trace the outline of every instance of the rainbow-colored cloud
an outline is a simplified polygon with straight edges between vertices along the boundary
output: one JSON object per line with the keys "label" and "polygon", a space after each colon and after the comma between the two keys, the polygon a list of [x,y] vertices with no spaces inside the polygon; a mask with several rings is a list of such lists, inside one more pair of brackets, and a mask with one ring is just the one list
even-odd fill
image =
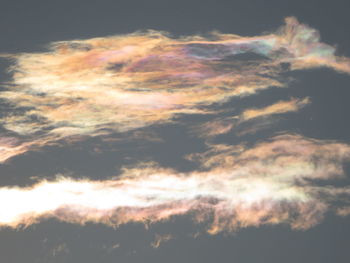
{"label": "rainbow-colored cloud", "polygon": [[[312,98],[287,98],[263,107],[245,106],[238,115],[220,116],[222,110],[215,107],[231,99],[256,95],[266,89],[288,87],[288,81],[281,75],[287,71],[326,67],[345,74],[350,74],[350,59],[336,56],[334,48],[321,42],[317,31],[290,17],[283,26],[274,33],[253,37],[245,37],[214,32],[207,37],[193,36],[174,38],[163,32],[152,31],[83,40],[53,42],[45,52],[1,55],[14,63],[9,70],[12,80],[3,84],[5,90],[0,93],[0,99],[9,107],[0,121],[4,131],[0,138],[0,162],[5,162],[18,155],[31,151],[39,151],[42,146],[59,144],[63,140],[110,135],[177,121],[179,116],[194,114],[219,116],[190,128],[194,134],[207,141],[208,151],[187,156],[191,160],[199,161],[201,165],[198,171],[183,173],[155,166],[129,168],[117,179],[94,181],[86,179],[74,179],[63,176],[53,180],[41,181],[27,188],[0,186],[0,199],[13,201],[0,203],[0,225],[14,227],[31,224],[43,218],[53,217],[64,221],[77,223],[94,222],[116,225],[132,221],[155,222],[191,212],[198,221],[208,220],[210,233],[234,230],[241,227],[286,223],[297,229],[304,229],[317,224],[328,210],[343,215],[349,214],[349,187],[322,186],[316,183],[317,180],[341,179],[345,175],[341,164],[350,158],[350,146],[343,143],[315,140],[287,132],[249,147],[243,142],[236,145],[213,144],[211,138],[227,133],[246,122],[298,111],[311,102]],[[255,130],[253,122],[250,129]]]}

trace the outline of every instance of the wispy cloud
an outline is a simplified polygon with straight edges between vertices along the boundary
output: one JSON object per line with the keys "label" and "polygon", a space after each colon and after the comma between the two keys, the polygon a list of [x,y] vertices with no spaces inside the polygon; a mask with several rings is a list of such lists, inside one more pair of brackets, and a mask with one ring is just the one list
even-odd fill
{"label": "wispy cloud", "polygon": [[[289,64],[291,70],[318,67],[328,67],[341,72],[350,73],[349,59],[336,56],[334,48],[320,41],[318,32],[291,17],[286,19],[286,24],[275,32],[261,36],[245,37],[214,32],[210,37],[192,36],[173,38],[162,32],[153,31],[91,39],[55,42],[44,52],[1,55],[13,61],[11,69],[12,81],[4,85],[7,90],[0,93],[0,98],[10,105],[12,110],[0,120],[1,124],[13,138],[1,139],[0,162],[31,149],[73,136],[95,136],[125,131],[160,123],[167,123],[182,114],[205,114],[213,111],[210,106],[227,101],[231,97],[249,96],[268,88],[286,86],[279,73],[286,71],[282,65]],[[265,112],[254,110],[247,111],[242,115],[243,119],[249,119],[260,114],[291,111],[298,106],[276,105],[265,108]],[[246,60],[239,57],[243,54],[254,54],[259,57]],[[14,139],[20,140],[15,144],[7,142]]]}
{"label": "wispy cloud", "polygon": [[156,234],[155,237],[154,241],[151,244],[152,247],[155,248],[159,248],[161,244],[167,242],[173,238],[172,235],[168,234],[162,235]]}
{"label": "wispy cloud", "polygon": [[303,100],[294,99],[287,101],[280,101],[276,103],[263,108],[257,109],[248,109],[243,112],[241,116],[241,120],[245,121],[256,118],[273,115],[275,114],[279,114],[298,111],[301,108],[305,105],[309,103],[309,99],[307,98],[301,99]]}
{"label": "wispy cloud", "polygon": [[[294,112],[298,111],[310,102],[309,98],[299,99],[293,99],[286,101],[280,101],[262,108],[258,108],[246,109],[239,115],[231,117],[218,118],[208,122],[201,124],[194,128],[194,130],[199,136],[204,137],[209,137],[227,133],[233,129],[246,122],[253,119],[269,117],[273,115]],[[260,128],[256,125],[253,126],[248,129],[256,129]]]}
{"label": "wispy cloud", "polygon": [[[172,38],[165,33],[153,31],[92,39],[57,42],[51,44],[49,50],[44,52],[3,55],[14,62],[11,69],[12,79],[0,93],[0,97],[10,109],[0,121],[5,131],[0,139],[0,162],[4,162],[14,156],[65,140],[130,132],[148,126],[173,122],[179,115],[198,114],[216,116],[222,113],[217,106],[234,97],[239,98],[253,95],[264,89],[287,86],[280,74],[286,71],[285,64],[290,64],[289,70],[328,67],[340,72],[350,73],[350,59],[336,56],[334,47],[321,43],[317,31],[300,23],[294,18],[286,18],[286,24],[274,33],[252,37],[215,33],[208,37],[194,36]],[[343,215],[349,214],[350,186],[331,185],[333,181],[344,178],[343,162],[350,160],[350,146],[343,143],[316,140],[286,133],[252,145],[242,141],[232,145],[207,143],[207,152],[189,154],[187,158],[200,164],[199,170],[182,173],[156,165],[144,167],[136,166],[127,169],[116,179],[97,181],[62,176],[52,180],[42,180],[28,187],[0,187],[0,218],[0,227],[12,227],[27,226],[48,218],[79,224],[93,222],[115,226],[130,222],[153,223],[189,213],[195,221],[206,222],[208,233],[229,232],[244,227],[268,224],[287,224],[296,229],[306,229],[320,222],[327,211]],[[220,116],[213,121],[198,123],[198,136],[205,137],[226,133],[240,125],[255,120],[298,111],[310,102],[310,98],[289,98],[259,107],[246,105],[234,116]],[[134,132],[130,135],[134,138],[160,142],[155,132]],[[159,236],[154,243],[154,248],[171,237]],[[254,55],[243,59],[242,54]]]}
{"label": "wispy cloud", "polygon": [[119,179],[102,181],[79,180],[62,177],[52,181],[42,181],[30,187],[25,188],[13,187],[0,187],[0,200],[12,200],[0,203],[0,225],[14,227],[33,224],[46,218],[55,218],[62,221],[83,224],[89,222],[101,223],[115,226],[132,221],[148,223],[166,220],[173,216],[191,213],[196,221],[208,222],[208,233],[216,233],[222,231],[233,231],[239,228],[267,224],[289,224],[292,228],[305,229],[318,223],[327,211],[335,211],[349,204],[348,199],[350,192],[350,186],[342,187],[320,185],[316,181],[340,180],[345,176],[341,164],[350,159],[350,147],[344,144],[325,142],[284,134],[250,148],[225,145],[217,146],[204,153],[192,156],[192,160],[196,160],[202,163],[202,170],[188,173],[179,173],[174,170],[165,169],[155,166],[127,169]]}

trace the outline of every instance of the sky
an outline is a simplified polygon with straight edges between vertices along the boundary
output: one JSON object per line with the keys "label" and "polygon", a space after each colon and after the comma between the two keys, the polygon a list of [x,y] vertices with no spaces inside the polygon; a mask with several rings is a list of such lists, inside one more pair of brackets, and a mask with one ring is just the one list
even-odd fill
{"label": "sky", "polygon": [[346,1],[238,1],[105,1],[3,1],[0,13],[0,78],[0,258],[2,262],[312,262],[347,262],[349,257],[350,171],[350,126],[347,121],[349,89],[350,59],[347,11],[349,7]]}

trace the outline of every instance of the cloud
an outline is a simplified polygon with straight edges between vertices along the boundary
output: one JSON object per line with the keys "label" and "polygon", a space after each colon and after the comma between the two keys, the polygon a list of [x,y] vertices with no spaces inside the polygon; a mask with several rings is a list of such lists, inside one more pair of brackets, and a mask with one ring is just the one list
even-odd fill
{"label": "cloud", "polygon": [[304,98],[303,100],[294,99],[287,101],[280,101],[276,103],[260,109],[248,109],[243,112],[240,118],[244,121],[250,120],[256,118],[273,115],[275,114],[279,114],[298,111],[301,108],[305,105],[309,103],[309,99],[308,98]]}
{"label": "cloud", "polygon": [[335,212],[343,206],[349,206],[350,186],[341,187],[332,185],[331,181],[344,179],[342,163],[350,159],[350,146],[334,142],[309,139],[296,135],[281,135],[264,142],[259,143],[252,147],[223,145],[217,145],[205,152],[192,155],[189,158],[202,164],[202,168],[197,171],[183,173],[155,166],[126,168],[122,176],[114,180],[97,181],[61,177],[51,181],[45,180],[26,188],[14,187],[0,187],[0,199],[10,201],[0,203],[0,226],[11,227],[27,226],[49,218],[55,218],[61,221],[82,224],[89,222],[99,223],[115,226],[130,222],[154,223],[166,220],[174,216],[191,215],[196,222],[206,222],[208,233],[229,232],[244,227],[277,224],[287,224],[296,229],[308,229],[321,221],[326,212]]}
{"label": "cloud", "polygon": [[[310,102],[310,98],[290,98],[273,102],[262,107],[243,105],[236,115],[227,116],[228,112],[219,107],[229,100],[256,95],[262,90],[288,86],[282,75],[287,70],[299,70],[321,67],[327,67],[339,72],[350,73],[349,59],[335,55],[335,48],[321,42],[317,31],[300,23],[294,18],[286,18],[286,24],[273,33],[260,36],[246,37],[214,32],[209,37],[193,36],[174,38],[163,32],[151,31],[92,39],[55,42],[44,52],[2,55],[14,62],[11,68],[12,79],[0,93],[0,97],[9,110],[4,113],[0,121],[4,131],[0,138],[0,162],[5,162],[15,156],[63,141],[81,140],[94,136],[103,136],[102,142],[120,141],[129,135],[131,139],[162,143],[152,129],[145,131],[140,128],[179,121],[179,116],[197,114],[213,117],[214,121],[199,121],[195,135],[204,138],[226,133],[242,125],[248,124],[241,133],[259,130],[256,120],[269,120],[274,116],[298,111]],[[0,220],[0,226],[16,228],[31,225],[49,218],[79,224],[91,222],[115,226],[129,222],[156,223],[178,216],[189,215],[197,222],[204,223],[209,233],[228,232],[251,226],[286,224],[295,229],[306,229],[320,222],[328,211],[343,216],[349,214],[350,186],[333,185],[335,180],[341,181],[344,177],[343,163],[349,161],[350,146],[344,143],[317,140],[287,133],[254,143],[239,141],[234,145],[207,143],[207,151],[189,154],[186,159],[199,163],[199,169],[183,173],[154,164],[146,166],[137,165],[124,168],[122,175],[113,179],[103,180],[75,179],[64,175],[52,180],[42,180],[28,187],[4,186],[0,189]],[[152,246],[157,247],[172,236],[157,236]],[[104,147],[95,147],[96,152],[102,152]],[[121,134],[113,139],[107,136]]]}
{"label": "cloud", "polygon": [[162,243],[167,242],[173,238],[172,235],[168,234],[162,235],[157,234],[155,235],[155,239],[151,244],[151,246],[154,248],[159,248],[159,247]]}
{"label": "cloud", "polygon": [[[173,122],[179,115],[190,114],[206,114],[215,112],[212,106],[222,103],[233,97],[251,96],[264,89],[287,86],[280,74],[286,71],[284,65],[289,64],[291,70],[321,67],[328,67],[340,72],[350,73],[349,59],[335,55],[335,49],[327,44],[321,43],[318,32],[291,17],[286,19],[286,24],[273,33],[259,36],[245,37],[215,32],[209,37],[193,36],[174,38],[163,32],[151,31],[82,40],[63,41],[51,43],[47,51],[32,53],[6,54],[1,55],[14,63],[9,70],[12,75],[12,81],[2,84],[6,90],[0,93],[0,97],[11,108],[0,121],[8,136],[19,141],[15,144],[8,143],[1,139],[0,148],[0,163],[26,151],[40,149],[42,146],[75,136],[97,136],[127,131],[152,125]],[[297,110],[298,105],[290,106],[284,104],[279,107],[275,105],[267,106],[264,111],[248,110],[243,113],[242,119],[250,119],[258,116]],[[252,54],[252,58],[245,59],[240,56]],[[222,127],[224,133],[230,127]]]}
{"label": "cloud", "polygon": [[55,258],[60,255],[64,254],[68,254],[70,251],[68,247],[67,248],[67,244],[63,243],[62,243],[58,245],[51,250],[52,257]]}
{"label": "cloud", "polygon": [[103,249],[107,251],[107,253],[111,253],[120,248],[120,244],[118,243],[116,243],[112,245],[105,245],[104,244]]}
{"label": "cloud", "polygon": [[[230,132],[231,130],[248,121],[259,118],[265,118],[269,117],[273,115],[294,112],[298,111],[310,102],[309,98],[297,99],[294,98],[287,101],[280,101],[271,105],[261,108],[245,109],[240,115],[231,117],[218,118],[214,120],[201,124],[194,128],[194,130],[199,136],[204,137],[211,137]],[[258,124],[253,126],[254,127],[249,126],[249,130],[255,130],[259,128]],[[248,131],[240,131],[240,133],[246,132]]]}

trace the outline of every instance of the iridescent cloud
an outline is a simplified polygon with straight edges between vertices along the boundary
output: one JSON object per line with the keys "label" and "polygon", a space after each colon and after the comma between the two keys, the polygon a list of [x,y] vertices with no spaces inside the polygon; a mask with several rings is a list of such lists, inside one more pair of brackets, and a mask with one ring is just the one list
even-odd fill
{"label": "iridescent cloud", "polygon": [[[198,123],[195,135],[206,138],[229,132],[244,123],[298,111],[310,102],[310,98],[286,98],[261,107],[246,105],[235,115],[224,117],[219,106],[232,99],[255,95],[262,90],[288,86],[282,75],[288,70],[299,70],[325,66],[339,72],[350,74],[350,60],[336,55],[334,47],[321,43],[317,31],[300,23],[294,18],[286,18],[286,24],[274,33],[253,37],[245,37],[214,32],[208,37],[194,36],[171,38],[166,33],[153,31],[101,38],[56,42],[45,52],[2,55],[14,62],[11,68],[12,79],[0,94],[0,99],[9,109],[0,120],[4,133],[0,138],[0,162],[4,162],[14,156],[65,140],[123,133],[153,125],[178,121],[177,116],[196,114],[212,116],[214,121]],[[0,203],[0,226],[7,227],[27,226],[48,218],[79,224],[94,222],[115,226],[130,222],[154,223],[184,214],[192,215],[195,221],[207,223],[207,232],[233,231],[239,228],[269,224],[287,224],[296,229],[306,229],[318,223],[327,212],[334,212],[340,215],[349,215],[349,186],[341,187],[330,183],[344,178],[342,163],[350,159],[350,146],[343,143],[316,140],[286,133],[249,146],[248,142],[239,142],[235,145],[217,144],[207,141],[207,152],[189,154],[186,159],[199,163],[199,170],[182,173],[156,165],[125,169],[122,175],[114,179],[95,181],[88,179],[75,179],[63,176],[50,180],[42,180],[28,187],[0,187],[0,200],[12,200]],[[147,136],[154,141],[160,140],[150,131]],[[165,239],[160,237],[154,243],[156,248]],[[131,135],[142,139],[142,132]]]}
{"label": "iridescent cloud", "polygon": [[101,223],[115,226],[132,221],[137,222],[152,223],[168,219],[173,216],[191,213],[196,221],[208,223],[208,232],[214,234],[221,231],[232,231],[243,227],[285,223],[296,229],[306,229],[318,223],[328,211],[341,212],[344,207],[349,207],[350,187],[323,186],[316,181],[340,180],[345,176],[341,164],[350,159],[350,147],[344,144],[307,139],[296,135],[282,135],[258,144],[253,147],[223,145],[214,147],[206,152],[188,157],[202,163],[202,169],[196,172],[182,173],[154,166],[126,169],[123,175],[117,179],[103,181],[79,180],[62,177],[52,181],[42,181],[27,188],[11,187],[0,187],[0,199],[12,201],[0,203],[0,225],[12,227],[31,224],[47,218],[54,218],[67,222],[82,224],[89,222]]}
{"label": "iridescent cloud", "polygon": [[[253,119],[269,117],[273,115],[287,113],[291,112],[295,112],[302,108],[309,103],[309,98],[302,99],[292,99],[288,101],[280,101],[271,105],[261,108],[257,108],[247,109],[243,111],[240,115],[231,117],[218,118],[208,122],[201,124],[194,128],[195,132],[202,137],[209,137],[227,133],[233,129],[241,124]],[[257,129],[260,127],[250,127],[250,129]]]}
{"label": "iridescent cloud", "polygon": [[[286,19],[286,24],[274,33],[252,37],[245,37],[214,32],[210,37],[193,36],[172,38],[165,33],[155,31],[81,40],[55,42],[50,45],[48,51],[33,53],[7,54],[1,55],[14,62],[10,70],[13,79],[3,87],[7,89],[0,93],[0,98],[14,109],[1,119],[1,125],[16,138],[21,138],[16,146],[10,147],[8,143],[0,144],[2,162],[13,156],[42,145],[72,136],[95,136],[126,131],[155,124],[169,122],[181,114],[205,114],[213,111],[209,106],[224,102],[231,98],[252,95],[263,89],[286,86],[279,74],[285,71],[284,65],[289,64],[291,70],[319,67],[328,67],[346,74],[350,72],[349,59],[336,56],[334,48],[320,42],[318,32],[291,17]],[[254,113],[252,111],[244,113],[243,118],[251,118]],[[245,54],[255,55],[250,59],[241,58]],[[265,109],[275,111],[274,107]]]}

